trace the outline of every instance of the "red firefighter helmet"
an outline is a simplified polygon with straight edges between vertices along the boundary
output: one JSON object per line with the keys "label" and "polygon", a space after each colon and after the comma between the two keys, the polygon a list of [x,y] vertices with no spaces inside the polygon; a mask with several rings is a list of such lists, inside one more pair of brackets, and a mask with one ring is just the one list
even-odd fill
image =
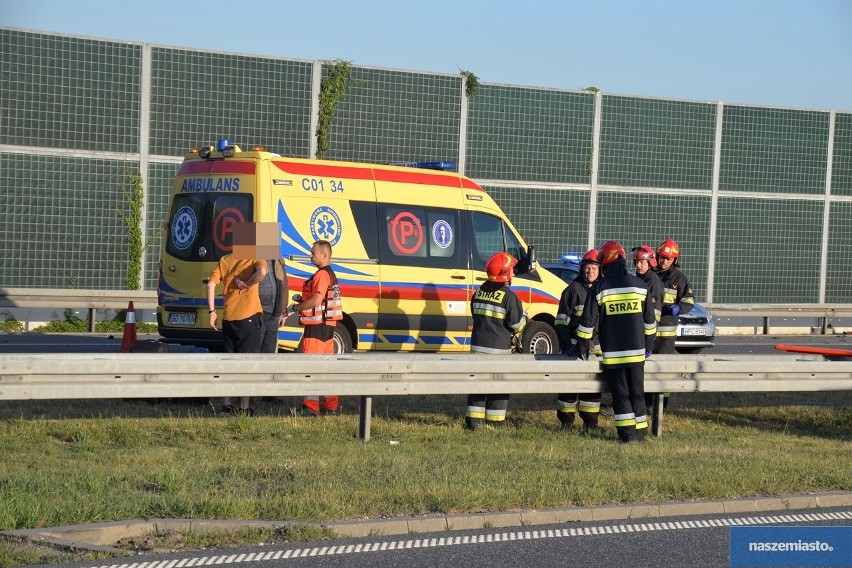
{"label": "red firefighter helmet", "polygon": [[514,275],[513,268],[519,261],[506,252],[502,251],[491,256],[486,264],[487,277],[489,281],[498,282],[508,282]]}
{"label": "red firefighter helmet", "polygon": [[581,268],[584,264],[591,263],[599,265],[598,252],[597,250],[593,248],[588,251],[582,258],[579,264]]}
{"label": "red firefighter helmet", "polygon": [[601,266],[604,267],[613,262],[619,258],[626,260],[627,256],[625,251],[622,245],[616,241],[611,240],[604,243],[600,246],[599,251],[598,260]]}
{"label": "red firefighter helmet", "polygon": [[669,239],[660,244],[660,245],[657,249],[657,256],[664,258],[678,259],[680,254],[679,247],[677,243],[673,240]]}
{"label": "red firefighter helmet", "polygon": [[632,259],[634,263],[638,260],[647,260],[651,268],[655,268],[659,265],[656,260],[656,256],[654,250],[648,245],[641,245],[632,249],[633,255]]}

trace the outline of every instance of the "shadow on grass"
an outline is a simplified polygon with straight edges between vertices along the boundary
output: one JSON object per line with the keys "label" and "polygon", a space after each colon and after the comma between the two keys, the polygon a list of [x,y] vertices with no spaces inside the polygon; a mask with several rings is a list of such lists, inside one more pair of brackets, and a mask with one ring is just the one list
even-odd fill
{"label": "shadow on grass", "polygon": [[852,393],[845,391],[835,392],[743,393],[712,393],[673,395],[668,411],[682,417],[712,422],[734,427],[743,427],[787,433],[794,435],[819,437],[834,440],[852,440]]}
{"label": "shadow on grass", "polygon": [[[816,393],[673,393],[667,414],[738,427],[747,427],[836,440],[852,440],[852,391]],[[220,413],[221,399],[119,399],[6,401],[0,405],[0,420],[81,419],[118,417],[125,418],[221,417],[223,421],[233,417]],[[373,416],[416,425],[447,427],[461,426],[466,408],[466,395],[414,395],[373,397]],[[513,426],[558,430],[559,426],[555,413],[555,394],[511,396],[509,406],[509,421]],[[252,398],[251,403],[258,417],[291,417],[303,400],[297,396],[270,399]],[[345,415],[357,415],[359,411],[359,397],[341,397],[341,412]],[[603,405],[609,405],[611,398],[605,393]]]}

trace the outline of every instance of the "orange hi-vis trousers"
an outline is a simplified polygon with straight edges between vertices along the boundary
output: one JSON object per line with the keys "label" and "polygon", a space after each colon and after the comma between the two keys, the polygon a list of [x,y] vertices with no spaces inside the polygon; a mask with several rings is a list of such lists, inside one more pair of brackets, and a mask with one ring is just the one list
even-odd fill
{"label": "orange hi-vis trousers", "polygon": [[[322,410],[329,412],[337,412],[339,407],[339,396],[327,396],[323,397],[313,396],[309,396],[304,398],[303,407],[307,410],[315,414],[319,414],[322,404]],[[333,338],[325,341],[307,337],[302,339],[302,347],[303,353],[324,354],[333,354]]]}

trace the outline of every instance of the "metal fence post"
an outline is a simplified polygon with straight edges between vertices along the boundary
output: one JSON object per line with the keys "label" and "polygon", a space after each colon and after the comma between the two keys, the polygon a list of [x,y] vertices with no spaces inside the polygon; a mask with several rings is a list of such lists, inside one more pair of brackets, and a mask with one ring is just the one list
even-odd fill
{"label": "metal fence post", "polygon": [[366,396],[360,397],[359,438],[365,442],[370,440],[371,413],[372,401],[372,397]]}

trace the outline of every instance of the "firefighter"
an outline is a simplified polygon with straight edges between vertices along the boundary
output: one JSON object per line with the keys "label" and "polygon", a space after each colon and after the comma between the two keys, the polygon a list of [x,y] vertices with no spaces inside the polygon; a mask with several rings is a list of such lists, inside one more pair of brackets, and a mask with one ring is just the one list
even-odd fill
{"label": "firefighter", "polygon": [[632,259],[636,273],[645,283],[648,288],[648,293],[650,298],[654,304],[655,315],[658,326],[661,318],[661,308],[663,300],[663,287],[660,279],[656,272],[658,265],[654,250],[648,245],[641,245],[632,249],[633,254]]}
{"label": "firefighter", "polygon": [[660,244],[657,250],[657,259],[659,264],[658,275],[663,285],[663,302],[661,308],[661,316],[654,353],[667,354],[676,354],[675,345],[679,313],[686,313],[692,309],[694,303],[692,287],[686,276],[679,270],[679,259],[680,253],[678,244],[673,240],[669,239]]}
{"label": "firefighter", "polygon": [[599,262],[604,274],[589,290],[577,331],[577,344],[578,358],[588,359],[589,343],[597,325],[602,357],[601,363],[604,377],[609,383],[613,398],[614,421],[621,442],[643,441],[647,433],[647,413],[644,396],[644,363],[652,348],[656,332],[656,321],[653,302],[649,299],[647,285],[638,277],[628,274],[626,262],[627,256],[622,246],[617,241],[608,241],[599,248]]}
{"label": "firefighter", "polygon": [[[600,273],[597,249],[591,249],[581,258],[579,275],[563,292],[560,300],[555,327],[563,354],[576,357],[576,332],[579,320],[582,315],[587,292],[598,278]],[[579,413],[586,429],[597,428],[601,404],[601,393],[585,393],[580,395],[576,394],[560,394],[557,399],[557,417],[563,429],[571,428],[574,423],[579,400]]]}
{"label": "firefighter", "polygon": [[[510,287],[514,267],[518,261],[506,252],[498,252],[491,256],[486,265],[487,280],[474,295],[471,302],[473,325],[471,341],[471,352],[490,354],[511,354],[514,338],[520,334],[526,322],[526,313],[520,300]],[[474,430],[483,423],[501,426],[505,421],[509,398],[508,394],[482,394],[468,396],[465,423],[467,429]]]}
{"label": "firefighter", "polygon": [[[663,304],[663,285],[655,270],[659,267],[656,258],[655,251],[648,245],[641,245],[632,249],[633,255],[632,259],[637,275],[647,284],[649,297],[654,304],[655,316],[658,327],[661,319],[661,308]],[[646,393],[645,398],[647,410],[651,410],[654,398],[654,394]],[[668,393],[664,394],[668,399]]]}

